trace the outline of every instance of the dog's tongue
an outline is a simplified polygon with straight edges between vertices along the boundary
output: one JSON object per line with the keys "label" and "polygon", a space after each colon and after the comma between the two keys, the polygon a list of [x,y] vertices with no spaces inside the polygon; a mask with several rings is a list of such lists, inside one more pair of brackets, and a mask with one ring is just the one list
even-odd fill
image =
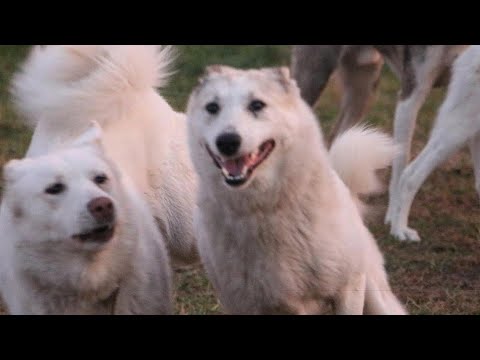
{"label": "dog's tongue", "polygon": [[223,164],[223,166],[231,176],[240,176],[242,173],[244,167],[245,167],[246,163],[245,161],[246,157],[242,157],[236,159],[230,160],[226,160]]}

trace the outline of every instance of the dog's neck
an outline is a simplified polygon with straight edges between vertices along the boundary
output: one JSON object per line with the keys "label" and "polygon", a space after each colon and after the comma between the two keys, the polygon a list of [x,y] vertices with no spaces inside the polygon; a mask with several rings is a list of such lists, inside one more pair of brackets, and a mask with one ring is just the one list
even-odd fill
{"label": "dog's neck", "polygon": [[[125,265],[121,267],[115,266],[117,258],[124,256],[128,253],[126,244],[120,243],[118,236],[110,241],[114,242],[104,249],[97,252],[78,251],[59,247],[55,248],[53,242],[33,245],[32,241],[17,241],[14,250],[15,263],[17,264],[16,270],[26,278],[43,286],[48,286],[59,287],[66,289],[71,288],[78,292],[93,290],[100,288],[107,278],[116,278],[118,273],[122,273]],[[65,242],[73,240],[66,239]]]}
{"label": "dog's neck", "polygon": [[50,286],[45,286],[34,279],[25,278],[21,279],[30,286],[29,295],[32,297],[24,299],[24,311],[26,314],[45,315],[51,315],[55,314],[60,315],[113,315],[115,311],[116,302],[121,285],[103,288],[102,291],[82,293],[77,293],[72,289],[65,291],[65,289],[53,288]]}
{"label": "dog's neck", "polygon": [[[81,311],[88,314],[91,309],[105,309],[113,306],[110,300],[112,295],[119,289],[122,278],[129,272],[129,267],[133,265],[130,259],[136,241],[129,242],[121,241],[119,239],[135,239],[134,234],[125,235],[120,232],[129,227],[118,224],[116,237],[111,240],[111,244],[101,251],[93,253],[74,251],[44,243],[40,244],[21,238],[20,234],[16,232],[16,239],[9,239],[12,243],[12,261],[14,277],[25,287],[38,294],[44,309],[37,309],[39,313],[48,312],[56,313]],[[54,308],[48,310],[49,304],[56,304]]]}

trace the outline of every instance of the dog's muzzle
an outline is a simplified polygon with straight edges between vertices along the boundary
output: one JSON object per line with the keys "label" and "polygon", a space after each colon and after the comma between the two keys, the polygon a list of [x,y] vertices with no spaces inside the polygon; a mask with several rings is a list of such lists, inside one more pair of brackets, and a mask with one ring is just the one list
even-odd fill
{"label": "dog's muzzle", "polygon": [[270,139],[261,144],[256,152],[234,158],[224,160],[219,156],[214,154],[206,144],[206,149],[217,167],[220,168],[227,184],[233,187],[238,187],[243,185],[248,182],[257,167],[261,165],[268,157],[274,149],[276,144],[274,140]]}

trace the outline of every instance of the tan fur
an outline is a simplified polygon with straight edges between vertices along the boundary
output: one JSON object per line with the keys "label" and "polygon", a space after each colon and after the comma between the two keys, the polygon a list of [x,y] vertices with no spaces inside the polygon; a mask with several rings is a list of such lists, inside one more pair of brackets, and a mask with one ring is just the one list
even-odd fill
{"label": "tan fur", "polygon": [[[319,313],[327,304],[333,304],[337,314],[359,314],[364,313],[385,314],[402,314],[406,312],[391,291],[383,265],[383,258],[373,238],[363,223],[352,194],[331,165],[316,118],[308,106],[301,100],[298,88],[285,71],[259,70],[243,71],[229,68],[209,74],[191,96],[187,112],[191,156],[199,178],[198,202],[199,208],[195,215],[195,224],[202,261],[226,311],[235,314],[306,314]],[[267,159],[257,168],[248,182],[238,188],[228,187],[206,150],[207,145],[220,156],[215,146],[215,138],[227,129],[241,135],[242,143],[239,153],[246,154],[253,152],[266,140],[275,139],[276,147]],[[251,98],[264,100],[266,108],[254,116],[247,109]],[[215,98],[221,109],[218,115],[212,116],[205,111],[205,105]],[[370,165],[362,171],[372,171]]]}

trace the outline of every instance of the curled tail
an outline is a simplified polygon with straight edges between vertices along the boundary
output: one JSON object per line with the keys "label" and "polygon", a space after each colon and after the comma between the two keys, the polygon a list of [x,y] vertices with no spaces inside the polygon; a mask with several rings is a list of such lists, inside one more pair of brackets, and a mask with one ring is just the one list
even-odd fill
{"label": "curled tail", "polygon": [[395,144],[391,137],[375,129],[369,128],[362,126],[358,126],[350,129],[339,136],[334,142],[330,150],[329,155],[332,165],[339,176],[351,191],[362,213],[364,213],[364,207],[359,199],[359,195],[368,195],[382,192],[384,187],[377,175],[377,171],[389,167],[399,150],[399,146]]}
{"label": "curled tail", "polygon": [[172,48],[168,46],[146,45],[52,45],[34,47],[21,69],[14,77],[11,90],[16,107],[33,128],[40,119],[56,121],[65,121],[65,112],[69,113],[68,119],[91,117],[86,120],[95,120],[96,115],[124,103],[132,93],[164,86],[170,73],[170,65],[174,59]]}

